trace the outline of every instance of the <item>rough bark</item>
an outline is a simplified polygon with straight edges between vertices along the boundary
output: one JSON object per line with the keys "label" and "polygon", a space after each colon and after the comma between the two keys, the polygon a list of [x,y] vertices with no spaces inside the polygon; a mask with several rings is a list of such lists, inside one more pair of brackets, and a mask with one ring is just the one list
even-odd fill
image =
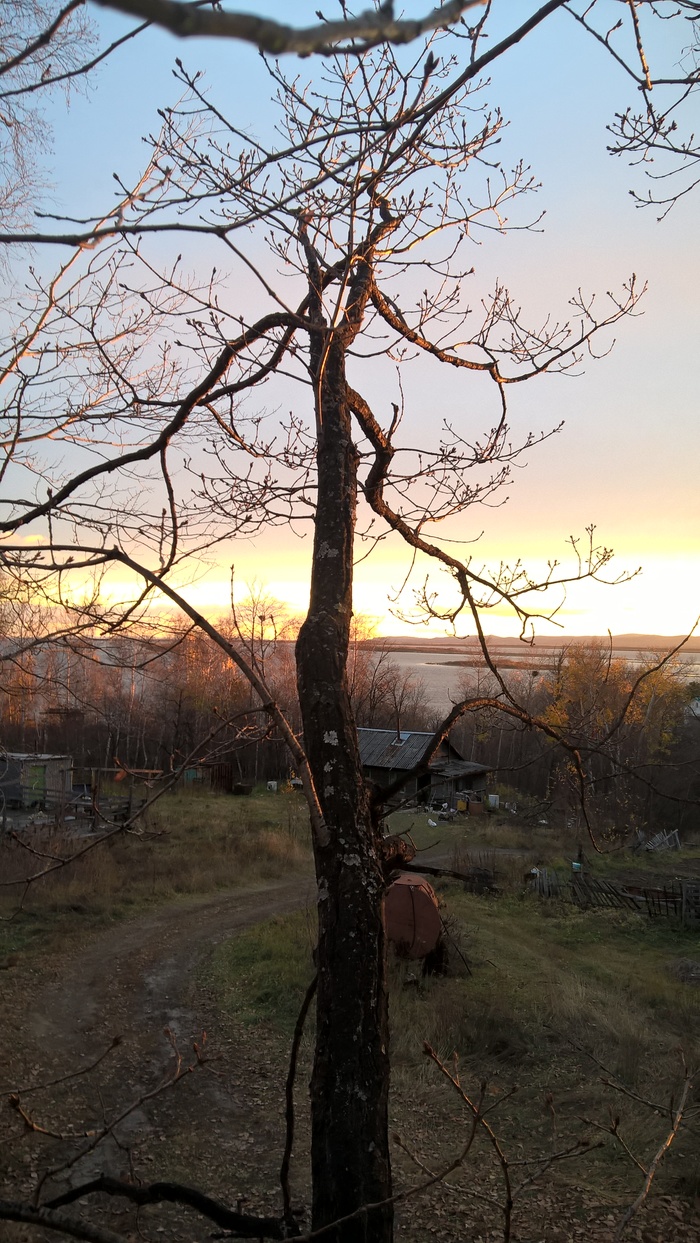
{"label": "rough bark", "polygon": [[[304,742],[324,816],[324,829],[315,839],[319,926],[316,1050],[311,1086],[313,1227],[318,1228],[365,1205],[384,1201],[391,1195],[387,1105],[389,1077],[385,945],[382,912],[383,881],[378,827],[374,824],[363,778],[346,674],[352,607],[352,576],[357,477],[357,452],[353,443],[345,371],[345,343],[340,335],[328,336],[320,325],[313,362],[317,380],[318,490],[310,606],[297,643],[298,683],[304,730]],[[392,1215],[390,1206],[358,1216],[331,1236],[344,1243],[391,1243]]]}

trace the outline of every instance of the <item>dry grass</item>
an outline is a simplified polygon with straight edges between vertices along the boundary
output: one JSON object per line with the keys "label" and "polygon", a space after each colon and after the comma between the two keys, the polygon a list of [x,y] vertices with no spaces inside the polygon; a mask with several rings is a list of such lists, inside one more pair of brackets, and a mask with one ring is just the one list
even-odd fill
{"label": "dry grass", "polygon": [[[511,897],[492,898],[463,895],[452,888],[448,900],[449,909],[463,927],[463,943],[473,976],[424,982],[417,1001],[414,990],[400,990],[400,1005],[410,1011],[396,1022],[400,1038],[397,1052],[402,1059],[401,1044],[423,1009],[433,1027],[421,1034],[447,1054],[456,1048],[466,1056],[489,1054],[502,1061],[523,1059],[532,1064],[551,1055],[552,1044],[581,1043],[632,1086],[646,1073],[643,1062],[664,1059],[682,1040],[691,1056],[700,1056],[697,1026],[700,1015],[700,992],[681,982],[672,969],[674,961],[692,956],[698,935],[663,919],[655,923],[632,913],[602,910],[584,912],[563,903]],[[422,997],[430,994],[432,1004],[423,1008]],[[411,1061],[407,1044],[405,1058]]]}
{"label": "dry grass", "polygon": [[555,869],[562,881],[570,877],[572,861],[579,859],[579,849],[583,850],[586,870],[594,876],[652,886],[680,878],[700,877],[700,845],[694,844],[690,835],[684,835],[684,847],[681,851],[657,852],[634,851],[602,842],[602,853],[596,853],[585,831],[527,822],[519,817],[498,813],[467,817],[458,815],[453,822],[438,822],[433,828],[428,822],[435,815],[413,809],[394,813],[389,820],[390,831],[408,835],[418,849],[417,862],[437,854],[457,870],[470,866],[484,866],[496,871],[499,888],[508,892],[522,891],[524,874],[534,865]]}
{"label": "dry grass", "polygon": [[[553,1125],[561,1138],[602,1134],[588,1128],[583,1118],[609,1125],[610,1110],[621,1119],[621,1130],[633,1149],[646,1159],[654,1149],[666,1125],[662,1117],[602,1081],[611,1077],[627,1090],[666,1105],[682,1081],[679,1047],[691,1065],[700,1064],[700,991],[680,981],[673,966],[697,949],[697,935],[663,919],[655,923],[629,912],[581,911],[562,903],[503,897],[498,899],[469,896],[451,890],[448,907],[462,924],[464,945],[472,973],[405,986],[405,965],[396,964],[392,1003],[393,1054],[396,1082],[429,1095],[434,1086],[434,1070],[419,1054],[426,1039],[448,1060],[458,1052],[465,1077],[474,1085],[486,1078],[503,1087],[518,1084],[518,1091],[499,1115],[499,1127],[509,1143],[521,1142],[524,1134],[535,1147],[549,1142]],[[591,1185],[618,1188],[629,1178],[629,1162],[617,1145],[610,1143],[590,1160]],[[687,1177],[688,1155],[700,1149],[697,1135],[687,1133],[670,1161],[661,1183],[672,1188]]]}
{"label": "dry grass", "polygon": [[544,860],[554,855],[568,855],[571,851],[571,858],[576,858],[577,847],[581,836],[572,831],[563,832],[551,827],[532,824],[518,817],[501,813],[483,813],[479,815],[457,815],[452,822],[439,821],[434,828],[428,822],[435,819],[434,813],[413,809],[393,813],[388,820],[390,832],[409,834],[419,851],[432,847],[448,849],[458,846],[473,850],[488,850],[530,852]]}
{"label": "dry grass", "polygon": [[[449,925],[467,959],[471,975],[454,952],[449,977],[421,979],[420,965],[394,960],[391,965],[391,1012],[394,1109],[400,1114],[408,1100],[413,1117],[444,1111],[442,1142],[452,1142],[452,1131],[464,1126],[457,1101],[437,1081],[435,1068],[421,1052],[426,1040],[448,1061],[457,1053],[464,1082],[475,1090],[486,1079],[494,1099],[516,1085],[518,1090],[498,1112],[498,1128],[507,1143],[534,1152],[548,1148],[555,1132],[561,1147],[581,1136],[600,1137],[582,1118],[609,1124],[610,1108],[620,1117],[624,1136],[641,1157],[649,1157],[664,1130],[664,1118],[603,1083],[606,1068],[624,1088],[666,1104],[682,1078],[678,1049],[681,1045],[691,1065],[700,1061],[700,990],[684,982],[675,965],[697,954],[697,936],[666,920],[655,923],[628,912],[584,911],[555,902],[543,903],[530,898],[472,896],[452,886],[443,893]],[[216,952],[209,981],[229,1012],[289,1034],[311,971],[308,918],[302,913],[245,933]],[[630,1162],[610,1137],[606,1147],[559,1177],[617,1194],[630,1184]],[[697,1135],[687,1133],[661,1177],[661,1186],[682,1191],[700,1146]]]}
{"label": "dry grass", "polygon": [[[22,913],[9,924],[0,925],[0,954],[34,941],[40,943],[47,932],[117,918],[144,906],[185,895],[251,884],[307,868],[310,860],[308,818],[304,801],[296,795],[258,793],[248,798],[187,792],[163,797],[136,832],[120,835],[37,881],[24,892],[23,879],[43,869],[49,861],[31,854],[11,837],[0,838],[0,877],[18,883],[0,890],[0,916],[9,917],[22,899]],[[85,845],[86,838],[54,837],[44,832],[25,840],[44,855],[64,857]]]}

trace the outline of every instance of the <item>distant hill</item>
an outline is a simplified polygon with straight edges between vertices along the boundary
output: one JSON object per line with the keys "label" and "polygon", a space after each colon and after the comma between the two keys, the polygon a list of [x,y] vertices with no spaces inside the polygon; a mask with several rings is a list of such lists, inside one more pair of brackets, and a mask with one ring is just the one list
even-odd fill
{"label": "distant hill", "polygon": [[[366,646],[373,648],[385,647],[398,651],[414,651],[442,653],[468,654],[480,649],[477,637],[458,638],[451,637],[405,636],[386,636],[380,639],[367,640]],[[590,644],[608,645],[609,636],[538,636],[531,642],[524,642],[516,638],[487,635],[488,647],[494,651],[511,651],[525,654],[529,648],[543,651],[558,651],[571,645]],[[658,652],[668,652],[683,642],[684,636],[669,636],[631,633],[611,636],[613,651]],[[687,653],[700,653],[700,636],[694,636],[686,641],[683,650]]]}

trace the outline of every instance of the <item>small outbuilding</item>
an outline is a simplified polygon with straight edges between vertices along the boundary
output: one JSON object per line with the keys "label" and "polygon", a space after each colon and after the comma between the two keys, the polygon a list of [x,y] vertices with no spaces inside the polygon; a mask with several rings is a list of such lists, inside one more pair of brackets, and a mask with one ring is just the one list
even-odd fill
{"label": "small outbuilding", "polygon": [[388,786],[401,776],[411,773],[400,794],[401,799],[415,797],[420,801],[456,804],[458,794],[467,792],[476,803],[485,789],[487,775],[492,771],[488,766],[464,759],[459,751],[449,739],[443,740],[437,753],[426,771],[415,775],[413,771],[425,757],[433,736],[431,732],[359,728],[358,733],[361,759],[365,776],[380,786]]}
{"label": "small outbuilding", "polygon": [[0,804],[7,808],[54,808],[63,806],[71,798],[73,762],[71,756],[55,754],[0,752]]}

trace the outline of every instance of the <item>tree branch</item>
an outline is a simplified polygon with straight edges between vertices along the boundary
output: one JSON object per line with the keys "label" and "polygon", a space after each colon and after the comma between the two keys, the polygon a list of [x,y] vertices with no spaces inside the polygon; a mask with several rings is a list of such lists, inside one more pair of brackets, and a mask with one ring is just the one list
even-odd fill
{"label": "tree branch", "polygon": [[111,1196],[120,1196],[140,1206],[168,1202],[189,1206],[214,1223],[242,1238],[268,1238],[278,1240],[289,1236],[289,1230],[282,1219],[271,1217],[257,1217],[232,1210],[197,1189],[177,1183],[163,1181],[141,1186],[106,1175],[102,1175],[90,1182],[72,1189],[51,1201],[47,1207],[52,1210],[77,1201],[93,1193],[102,1192]]}
{"label": "tree branch", "polygon": [[688,1097],[693,1085],[693,1076],[684,1065],[685,1079],[678,1106],[673,1113],[671,1126],[659,1148],[649,1164],[641,1191],[634,1201],[628,1208],[623,1216],[615,1235],[615,1243],[619,1241],[630,1222],[646,1201],[650,1188],[659,1166],[675,1140],[683,1118]]}
{"label": "tree branch", "polygon": [[0,1200],[0,1219],[41,1226],[49,1230],[80,1240],[84,1243],[127,1243],[126,1237],[103,1227],[97,1227],[85,1222],[72,1219],[49,1208],[32,1206],[24,1203],[7,1200]]}
{"label": "tree branch", "polygon": [[380,43],[406,44],[425,34],[456,24],[467,9],[483,4],[486,0],[454,0],[434,8],[421,19],[394,19],[392,3],[384,4],[377,10],[366,10],[357,17],[339,21],[326,21],[310,27],[297,28],[254,14],[224,11],[214,6],[205,10],[176,0],[94,0],[102,7],[108,7],[163,27],[178,37],[213,37],[233,39],[254,45],[261,52],[276,56],[293,53],[300,56],[325,55],[341,50],[359,55]]}
{"label": "tree branch", "polygon": [[94,479],[121,470],[126,466],[147,461],[164,452],[172,439],[185,425],[195,407],[202,403],[213,387],[224,375],[238,353],[276,327],[290,327],[290,318],[296,323],[296,318],[278,311],[264,317],[224,347],[216,361],[200,384],[193,388],[180,404],[175,415],[152,441],[143,447],[99,463],[76,475],[60,489],[51,493],[46,501],[30,508],[21,516],[0,523],[0,531],[14,531],[27,524],[54,511],[78,489]]}
{"label": "tree branch", "polygon": [[18,53],[0,65],[0,77],[14,69],[27,60],[43,47],[47,46],[60,27],[73,11],[82,5],[83,0],[69,0],[68,4],[60,10],[53,21],[45,30],[29,43]]}
{"label": "tree branch", "polygon": [[319,975],[315,974],[305,993],[295,1027],[290,1055],[288,1073],[285,1086],[286,1103],[285,1108],[286,1131],[284,1152],[280,1172],[280,1182],[282,1191],[285,1221],[293,1222],[289,1182],[289,1171],[293,1147],[295,1123],[294,1102],[294,1088],[299,1050],[308,1012],[316,993]]}

